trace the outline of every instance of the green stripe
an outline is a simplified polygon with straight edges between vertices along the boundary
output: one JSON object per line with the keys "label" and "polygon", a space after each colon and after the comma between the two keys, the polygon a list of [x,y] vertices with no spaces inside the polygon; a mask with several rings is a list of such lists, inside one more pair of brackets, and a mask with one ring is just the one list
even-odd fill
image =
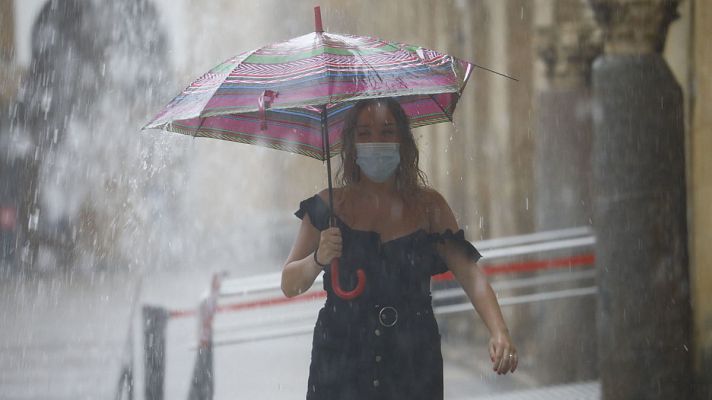
{"label": "green stripe", "polygon": [[419,46],[409,45],[404,45],[404,49],[412,53],[413,53],[417,52],[417,50],[423,48]]}
{"label": "green stripe", "polygon": [[235,64],[235,60],[230,60],[230,62],[226,62],[215,67],[211,70],[210,69],[210,73],[215,74],[228,73],[235,68],[236,62]]}
{"label": "green stripe", "polygon": [[[244,62],[258,64],[278,64],[300,60],[310,58],[320,54],[345,55],[353,55],[353,52],[346,49],[336,48],[325,47],[299,53],[288,55],[266,55],[254,54],[246,58]],[[391,45],[387,45],[379,48],[359,50],[359,55],[369,55],[396,51],[397,47]]]}

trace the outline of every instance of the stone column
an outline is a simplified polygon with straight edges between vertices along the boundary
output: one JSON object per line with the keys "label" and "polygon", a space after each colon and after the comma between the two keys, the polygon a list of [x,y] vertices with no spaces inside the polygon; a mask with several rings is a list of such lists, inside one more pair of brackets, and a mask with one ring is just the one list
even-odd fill
{"label": "stone column", "polygon": [[[512,235],[519,233],[517,220],[515,211],[519,203],[516,195],[514,166],[513,141],[510,119],[511,115],[509,105],[510,99],[509,80],[490,73],[485,79],[489,80],[488,104],[491,111],[486,122],[486,134],[483,138],[483,146],[489,147],[489,152],[486,157],[487,164],[484,171],[490,179],[488,183],[488,193],[491,197],[490,201],[495,204],[489,211],[490,224],[489,237]],[[491,1],[483,3],[491,20],[489,27],[490,32],[488,36],[488,64],[494,66],[503,66],[508,65],[509,55],[509,32],[507,16],[508,7],[507,2],[497,1]]]}
{"label": "stone column", "polygon": [[709,152],[712,147],[712,115],[709,111],[712,103],[712,47],[709,42],[712,32],[712,3],[708,0],[696,0],[693,4],[693,51],[694,55],[692,68],[695,85],[692,109],[691,133],[689,143],[691,195],[692,219],[690,228],[692,269],[694,322],[695,332],[695,400],[712,400],[712,322],[712,237],[712,162]]}
{"label": "stone column", "polygon": [[[602,50],[602,41],[590,8],[582,1],[560,0],[538,1],[538,18],[535,38],[537,54],[542,62],[537,87],[534,169],[534,206],[536,231],[542,231],[591,225],[590,188],[590,167],[592,124],[590,108],[590,64]],[[537,345],[531,349],[541,367],[535,371],[537,380],[548,384],[596,379],[597,375],[597,363],[596,336],[588,334],[595,330],[596,303],[592,297],[585,297],[528,305],[528,316],[522,316],[531,320]],[[575,288],[579,283],[571,282],[565,288]],[[541,291],[551,290],[551,285],[543,285]]]}
{"label": "stone column", "polygon": [[589,167],[592,125],[590,109],[590,67],[593,60],[602,50],[600,35],[591,12],[581,2],[557,1],[553,5],[553,16],[551,24],[536,30],[537,52],[545,67],[545,77],[538,92],[535,152],[535,177],[536,185],[535,218],[536,230],[560,229],[591,224],[590,188],[590,173]]}
{"label": "stone column", "polygon": [[9,51],[10,49],[14,48],[14,2],[11,0],[0,0],[0,59],[4,60],[10,56]]}
{"label": "stone column", "polygon": [[[13,1],[7,0],[0,0],[0,82],[3,82],[0,86],[0,112],[6,113],[5,107],[14,96],[18,85],[18,72],[13,64],[15,48],[14,37],[14,5]],[[1,115],[0,119],[5,119],[6,115]]]}
{"label": "stone column", "polygon": [[596,260],[599,284],[598,315],[598,337],[600,372],[603,399],[690,399],[691,376],[690,311],[686,209],[683,100],[681,90],[661,55],[668,26],[675,17],[678,0],[589,0],[605,36],[605,54],[596,60],[593,67],[594,133],[592,160],[594,203],[594,226],[596,233]]}

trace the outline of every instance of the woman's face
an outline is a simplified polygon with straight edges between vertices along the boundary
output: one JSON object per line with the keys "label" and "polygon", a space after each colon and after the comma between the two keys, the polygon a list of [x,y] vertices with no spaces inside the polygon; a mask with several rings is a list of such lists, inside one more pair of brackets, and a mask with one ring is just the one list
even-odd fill
{"label": "woman's face", "polygon": [[362,143],[379,142],[384,143],[400,143],[401,139],[397,127],[396,120],[387,105],[379,103],[372,103],[363,108],[358,115],[355,132],[355,143]]}

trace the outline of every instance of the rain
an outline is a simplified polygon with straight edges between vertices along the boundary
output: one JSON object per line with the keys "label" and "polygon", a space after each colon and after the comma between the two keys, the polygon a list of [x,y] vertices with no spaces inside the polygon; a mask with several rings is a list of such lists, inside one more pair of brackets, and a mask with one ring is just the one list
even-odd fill
{"label": "rain", "polygon": [[[312,386],[319,355],[312,347],[337,341],[322,325],[323,314],[343,315],[358,308],[358,297],[387,283],[361,279],[344,264],[340,279],[329,265],[296,294],[285,288],[289,251],[295,251],[305,207],[330,184],[322,139],[329,138],[334,188],[342,185],[349,164],[341,159],[342,131],[357,97],[338,98],[339,85],[329,81],[326,106],[279,107],[299,94],[300,85],[275,87],[250,96],[241,113],[189,115],[191,83],[219,81],[225,66],[266,59],[282,50],[329,35],[343,47],[383,40],[426,67],[440,86],[454,85],[450,92],[417,92],[415,71],[400,76],[376,71],[358,87],[399,87],[413,92],[396,99],[409,117],[427,185],[442,195],[462,231],[430,232],[431,224],[391,235],[363,221],[338,214],[345,246],[360,234],[374,239],[370,257],[384,256],[401,243],[428,243],[405,257],[410,266],[427,266],[430,242],[437,261],[457,239],[476,266],[477,293],[493,290],[518,362],[515,372],[498,375],[491,352],[495,328],[456,269],[445,263],[427,279],[439,350],[431,341],[423,346],[442,356],[442,397],[452,400],[565,399],[705,399],[712,398],[712,253],[705,239],[712,237],[712,187],[708,154],[711,149],[712,56],[707,45],[712,5],[704,0],[443,0],[327,0],[317,3],[300,0],[3,0],[0,9],[0,399],[301,399],[325,389]],[[374,364],[361,365],[367,388],[340,391],[356,398],[397,398],[379,365],[391,365],[377,353]],[[408,308],[377,305],[375,336],[387,335],[408,320]],[[295,128],[276,139],[259,135],[290,119],[314,126],[313,143]],[[255,131],[236,133],[228,130],[226,121],[254,121]],[[235,77],[218,94],[239,99],[242,81]],[[397,360],[403,374],[438,368]],[[194,90],[206,110],[216,93]],[[322,266],[317,248],[303,262]],[[339,342],[343,358],[362,357]],[[386,218],[401,218],[404,208],[394,206]],[[370,329],[355,322],[348,332]],[[356,60],[373,54],[354,52]]]}

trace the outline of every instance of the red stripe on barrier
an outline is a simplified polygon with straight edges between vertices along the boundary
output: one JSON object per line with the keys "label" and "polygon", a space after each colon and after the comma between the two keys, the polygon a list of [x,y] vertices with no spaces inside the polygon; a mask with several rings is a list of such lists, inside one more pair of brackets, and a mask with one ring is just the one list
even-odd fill
{"label": "red stripe on barrier", "polygon": [[[592,254],[586,254],[577,256],[555,259],[533,261],[517,263],[491,265],[482,267],[483,272],[487,275],[494,275],[517,272],[529,272],[548,269],[572,267],[580,267],[593,264],[596,257]],[[445,273],[433,276],[433,281],[446,281],[454,279],[452,272]]]}
{"label": "red stripe on barrier", "polygon": [[169,318],[178,318],[189,317],[194,315],[197,314],[197,310],[170,310],[169,313]]}
{"label": "red stripe on barrier", "polygon": [[322,290],[323,291],[305,294],[292,298],[282,297],[284,298],[274,298],[256,301],[252,302],[231,304],[218,307],[218,312],[231,311],[236,311],[253,308],[289,303],[313,300],[326,297],[326,292]]}
{"label": "red stripe on barrier", "polygon": [[[584,255],[555,259],[505,264],[496,264],[482,267],[483,271],[486,275],[494,275],[517,272],[530,272],[540,270],[571,267],[581,267],[594,264],[595,256],[592,254],[584,254]],[[283,297],[252,301],[253,302],[238,303],[218,306],[216,312],[230,312],[275,305],[308,301],[326,297],[326,291],[321,291],[305,294],[292,298]],[[195,310],[175,310],[169,312],[170,318],[178,318],[191,316],[197,313]],[[432,277],[433,282],[448,281],[455,279],[452,272],[446,272]]]}
{"label": "red stripe on barrier", "polygon": [[[237,303],[219,306],[215,312],[219,312],[238,311],[242,310],[289,303],[293,303],[313,300],[326,297],[326,292],[322,290],[321,291],[302,295],[292,298],[283,297],[266,299],[243,303]],[[194,310],[177,310],[169,312],[170,318],[177,318],[188,317],[193,315],[197,312]]]}

